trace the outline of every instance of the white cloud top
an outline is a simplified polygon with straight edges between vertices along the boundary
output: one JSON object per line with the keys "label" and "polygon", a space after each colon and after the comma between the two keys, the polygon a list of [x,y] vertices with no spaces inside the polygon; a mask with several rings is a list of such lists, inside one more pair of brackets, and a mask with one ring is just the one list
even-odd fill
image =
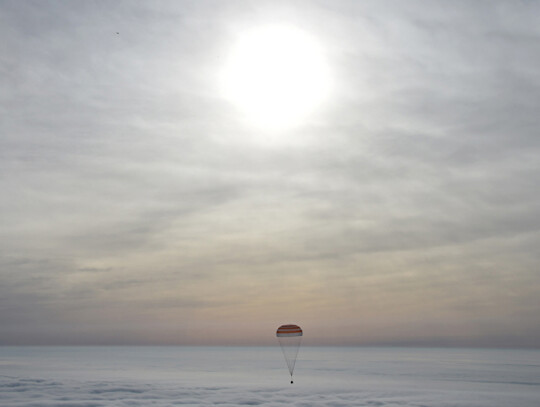
{"label": "white cloud top", "polygon": [[537,370],[540,364],[538,351],[483,350],[320,348],[302,349],[298,367],[298,374],[294,385],[289,384],[287,371],[281,364],[279,350],[274,348],[122,348],[56,348],[0,348],[3,363],[0,367],[0,395],[3,407],[20,407],[43,406],[53,407],[172,406],[178,405],[197,406],[313,406],[318,407],[357,406],[508,407],[535,407],[539,402]]}

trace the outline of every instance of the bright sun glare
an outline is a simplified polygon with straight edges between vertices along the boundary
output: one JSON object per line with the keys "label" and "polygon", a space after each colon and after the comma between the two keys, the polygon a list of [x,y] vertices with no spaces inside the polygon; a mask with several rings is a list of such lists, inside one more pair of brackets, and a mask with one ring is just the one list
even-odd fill
{"label": "bright sun glare", "polygon": [[248,121],[267,128],[274,129],[286,128],[298,124],[322,102],[328,90],[328,77],[327,68],[321,51],[317,43],[304,32],[292,27],[272,26],[257,29],[243,34],[232,50],[223,72],[223,89],[226,95],[243,113]]}

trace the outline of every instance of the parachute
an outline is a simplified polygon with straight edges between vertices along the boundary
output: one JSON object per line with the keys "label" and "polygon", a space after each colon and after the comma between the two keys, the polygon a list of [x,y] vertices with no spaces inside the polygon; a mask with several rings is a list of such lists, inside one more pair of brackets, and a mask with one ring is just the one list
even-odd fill
{"label": "parachute", "polygon": [[293,383],[292,376],[293,378],[293,373],[303,333],[302,329],[298,326],[293,324],[287,324],[279,327],[276,332],[276,336],[279,342],[291,376],[291,384]]}

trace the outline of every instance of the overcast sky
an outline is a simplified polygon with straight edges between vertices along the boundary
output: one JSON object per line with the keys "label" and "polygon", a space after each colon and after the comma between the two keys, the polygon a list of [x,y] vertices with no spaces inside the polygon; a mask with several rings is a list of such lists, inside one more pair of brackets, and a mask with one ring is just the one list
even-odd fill
{"label": "overcast sky", "polygon": [[[540,3],[525,1],[371,1],[0,1],[0,344],[275,344],[274,331],[281,323],[296,323],[304,327],[306,344],[386,344],[538,347],[540,343],[540,114]],[[220,74],[237,40],[254,28],[285,24],[301,31],[319,46],[332,85],[322,102],[300,121],[287,128],[270,129],[255,125],[220,90]]]}

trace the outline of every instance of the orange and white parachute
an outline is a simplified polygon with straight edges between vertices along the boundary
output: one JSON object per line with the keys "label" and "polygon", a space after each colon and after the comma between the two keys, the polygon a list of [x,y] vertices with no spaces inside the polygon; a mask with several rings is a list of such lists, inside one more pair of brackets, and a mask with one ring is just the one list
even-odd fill
{"label": "orange and white parachute", "polygon": [[276,337],[277,337],[284,355],[291,377],[291,383],[293,383],[292,377],[303,333],[302,329],[297,325],[291,324],[287,324],[279,327],[276,332]]}

